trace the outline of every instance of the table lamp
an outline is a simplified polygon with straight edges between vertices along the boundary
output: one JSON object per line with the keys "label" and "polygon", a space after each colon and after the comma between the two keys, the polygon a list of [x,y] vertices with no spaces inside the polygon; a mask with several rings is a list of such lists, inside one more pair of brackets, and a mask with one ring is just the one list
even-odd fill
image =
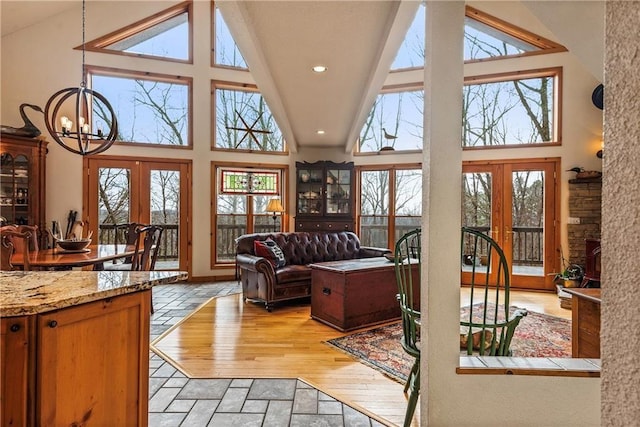
{"label": "table lamp", "polygon": [[276,217],[277,219],[277,213],[281,213],[285,212],[285,210],[282,205],[280,199],[276,198],[272,198],[274,199],[270,199],[268,204],[265,210],[268,212],[272,212],[273,214],[274,232],[278,231],[277,230]]}

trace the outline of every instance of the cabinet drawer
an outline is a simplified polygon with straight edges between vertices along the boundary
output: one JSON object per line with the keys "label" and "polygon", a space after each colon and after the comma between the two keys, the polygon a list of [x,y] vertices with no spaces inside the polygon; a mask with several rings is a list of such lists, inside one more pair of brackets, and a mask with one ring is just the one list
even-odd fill
{"label": "cabinet drawer", "polygon": [[305,231],[309,232],[314,231],[354,231],[354,224],[352,220],[336,221],[308,220],[304,220],[296,219],[296,231]]}

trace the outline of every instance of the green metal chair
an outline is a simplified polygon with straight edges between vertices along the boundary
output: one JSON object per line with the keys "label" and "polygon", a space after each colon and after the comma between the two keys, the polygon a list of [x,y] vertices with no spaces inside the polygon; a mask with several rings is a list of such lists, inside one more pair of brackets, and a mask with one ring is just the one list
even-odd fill
{"label": "green metal chair", "polygon": [[490,356],[511,356],[510,345],[516,328],[520,321],[528,312],[524,309],[515,309],[511,314],[509,306],[510,279],[509,268],[503,251],[493,239],[479,231],[468,227],[462,227],[461,247],[462,255],[461,259],[463,284],[470,286],[470,302],[469,313],[461,316],[461,349],[465,350],[470,355],[474,354]]}
{"label": "green metal chair", "polygon": [[421,252],[421,229],[416,229],[404,235],[396,242],[394,255],[396,278],[399,292],[397,296],[400,305],[403,331],[401,342],[404,351],[415,358],[412,368],[404,388],[405,394],[410,390],[404,424],[405,427],[410,426],[412,421],[420,390],[420,327],[421,323],[420,302],[420,274]]}

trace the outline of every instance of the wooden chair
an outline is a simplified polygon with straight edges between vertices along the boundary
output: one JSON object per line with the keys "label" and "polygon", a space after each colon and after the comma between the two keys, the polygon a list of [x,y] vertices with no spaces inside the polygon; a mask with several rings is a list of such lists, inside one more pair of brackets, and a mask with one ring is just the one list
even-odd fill
{"label": "wooden chair", "polygon": [[140,236],[136,241],[136,253],[140,254],[133,259],[132,270],[137,271],[152,271],[154,270],[160,246],[160,242],[163,232],[163,227],[158,225],[148,225],[138,229]]}
{"label": "wooden chair", "polygon": [[21,232],[16,231],[15,226],[5,226],[0,228],[0,248],[1,252],[0,257],[0,270],[16,270],[10,261],[15,251],[19,246],[23,255],[24,263],[22,270],[30,270],[29,255],[29,243],[32,238],[31,231]]}
{"label": "wooden chair", "polygon": [[503,251],[493,239],[479,231],[463,226],[462,231],[461,245],[463,269],[466,273],[470,273],[470,302],[469,313],[460,319],[460,341],[461,349],[466,350],[469,355],[476,353],[480,355],[497,356],[511,356],[510,344],[514,333],[520,321],[528,312],[524,309],[515,309],[512,314],[509,305],[510,279],[509,268]]}
{"label": "wooden chair", "polygon": [[396,242],[394,256],[396,279],[398,287],[398,293],[397,297],[400,305],[403,330],[403,335],[401,339],[401,344],[405,352],[415,358],[411,371],[407,379],[404,389],[405,395],[409,389],[408,404],[403,425],[407,427],[411,425],[420,390],[420,327],[421,323],[420,300],[420,280],[421,246],[421,229],[416,229],[404,235]]}
{"label": "wooden chair", "polygon": [[[140,231],[145,225],[143,224],[132,222],[134,223],[117,224],[114,226],[115,234],[115,244],[134,246],[139,247]],[[136,255],[113,261],[113,265],[105,265],[105,270],[134,270],[133,265],[134,258],[139,256],[136,248]]]}

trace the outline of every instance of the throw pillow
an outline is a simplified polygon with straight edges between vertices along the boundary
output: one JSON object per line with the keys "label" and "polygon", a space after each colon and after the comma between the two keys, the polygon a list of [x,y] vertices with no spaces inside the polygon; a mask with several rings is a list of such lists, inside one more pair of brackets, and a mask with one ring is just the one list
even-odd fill
{"label": "throw pillow", "polygon": [[254,243],[254,250],[256,255],[268,259],[275,268],[283,267],[286,263],[285,259],[284,254],[274,241],[270,239],[267,239],[263,241],[255,240]]}

